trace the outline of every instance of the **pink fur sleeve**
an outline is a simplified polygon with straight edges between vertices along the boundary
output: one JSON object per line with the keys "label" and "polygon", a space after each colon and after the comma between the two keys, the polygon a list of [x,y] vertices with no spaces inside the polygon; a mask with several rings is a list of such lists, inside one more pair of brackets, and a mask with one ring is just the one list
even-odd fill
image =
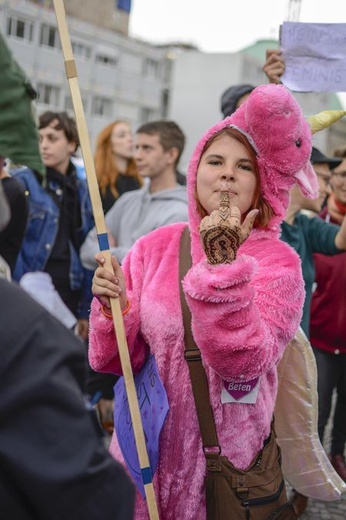
{"label": "pink fur sleeve", "polygon": [[[113,373],[118,375],[122,375],[121,365],[117,342],[113,322],[113,320],[108,318],[103,315],[99,301],[95,297],[91,304],[89,339],[89,347],[88,354],[90,366],[96,371]],[[132,369],[135,374],[139,372],[145,360],[147,354],[148,348],[139,331],[139,311],[138,313],[140,291],[133,290],[132,277],[132,273],[136,272],[136,287],[141,288],[142,270],[141,263],[136,254],[138,248],[134,248],[127,256],[122,267],[126,280],[127,296],[131,304],[130,311],[124,318],[124,322],[127,340],[131,361]]]}
{"label": "pink fur sleeve", "polygon": [[202,353],[203,359],[225,380],[253,379],[266,371],[279,360],[287,343],[294,335],[300,323],[304,298],[304,286],[302,278],[299,257],[283,242],[273,241],[263,244],[264,240],[259,248],[259,243],[242,245],[240,256],[232,263],[213,266],[203,260],[190,269],[183,282],[188,304],[192,314],[192,328],[195,339]]}

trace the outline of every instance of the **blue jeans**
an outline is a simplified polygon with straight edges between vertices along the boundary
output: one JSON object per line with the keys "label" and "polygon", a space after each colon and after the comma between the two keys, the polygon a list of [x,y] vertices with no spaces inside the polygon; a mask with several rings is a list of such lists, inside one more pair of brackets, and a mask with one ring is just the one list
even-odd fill
{"label": "blue jeans", "polygon": [[318,433],[322,444],[325,430],[331,412],[332,398],[334,389],[336,389],[337,395],[336,405],[332,422],[331,455],[344,454],[346,439],[346,354],[341,354],[337,355],[325,352],[319,349],[313,348],[317,364],[318,378]]}

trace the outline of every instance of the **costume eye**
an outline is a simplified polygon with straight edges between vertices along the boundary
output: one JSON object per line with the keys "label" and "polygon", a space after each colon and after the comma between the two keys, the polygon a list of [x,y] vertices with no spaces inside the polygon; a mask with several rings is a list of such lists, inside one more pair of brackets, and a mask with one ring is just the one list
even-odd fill
{"label": "costume eye", "polygon": [[296,145],[299,149],[301,146],[301,140],[299,139],[297,140],[296,141]]}

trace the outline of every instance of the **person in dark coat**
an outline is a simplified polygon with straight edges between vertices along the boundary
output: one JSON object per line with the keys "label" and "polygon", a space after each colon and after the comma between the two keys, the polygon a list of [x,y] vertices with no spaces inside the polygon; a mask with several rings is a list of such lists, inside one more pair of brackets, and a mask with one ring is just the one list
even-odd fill
{"label": "person in dark coat", "polygon": [[[1,323],[0,346],[1,364],[0,391],[2,397],[0,401],[0,503],[6,518],[26,520],[81,520],[129,520],[133,519],[134,499],[134,487],[122,467],[107,453],[94,410],[84,397],[86,376],[86,362],[81,343],[73,334],[16,284],[0,277],[0,309]],[[8,207],[0,185],[0,221],[3,227],[8,220]]]}
{"label": "person in dark coat", "polygon": [[133,518],[134,488],[122,467],[109,455],[104,445],[94,410],[84,400],[85,360],[80,341],[66,328],[14,283],[0,278],[0,309],[2,324],[0,339],[1,365],[0,385],[2,398],[0,405],[0,501],[7,518],[26,520],[36,520],[40,518],[47,520],[99,520],[129,520]]}

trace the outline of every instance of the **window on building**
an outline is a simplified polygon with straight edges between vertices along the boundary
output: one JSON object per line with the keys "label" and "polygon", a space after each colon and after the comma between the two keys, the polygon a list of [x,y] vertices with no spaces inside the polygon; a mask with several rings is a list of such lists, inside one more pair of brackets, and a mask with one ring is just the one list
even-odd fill
{"label": "window on building", "polygon": [[155,111],[149,108],[143,107],[141,110],[141,124],[144,124],[151,121],[155,119],[155,115],[156,115]]}
{"label": "window on building", "polygon": [[18,38],[23,39],[27,41],[33,41],[33,29],[34,25],[31,21],[19,18],[14,17],[10,17],[7,21],[7,35]]}
{"label": "window on building", "polygon": [[170,99],[169,94],[169,89],[164,89],[162,92],[162,100],[161,104],[162,108],[162,116],[164,119],[168,117],[169,99]]}
{"label": "window on building", "polygon": [[73,106],[72,99],[70,95],[66,95],[65,98],[64,109],[67,111],[71,111],[73,110]]}
{"label": "window on building", "polygon": [[112,101],[111,99],[99,96],[95,96],[93,99],[92,108],[92,114],[94,115],[111,117],[112,115]]}
{"label": "window on building", "polygon": [[73,52],[76,57],[79,57],[87,59],[90,58],[91,54],[91,48],[88,46],[82,43],[76,42],[72,42],[72,46]]}
{"label": "window on building", "polygon": [[60,46],[58,31],[56,27],[47,24],[44,24],[41,26],[40,45],[51,47],[54,48],[59,48]]}
{"label": "window on building", "polygon": [[[71,95],[66,95],[65,97],[64,108],[66,111],[71,112],[74,110],[72,100]],[[84,111],[85,112],[87,112],[87,102],[86,98],[82,96],[82,103]]]}
{"label": "window on building", "polygon": [[151,58],[148,58],[144,60],[144,64],[143,71],[144,76],[149,77],[147,78],[157,79],[159,75],[159,63]]}
{"label": "window on building", "polygon": [[116,58],[107,55],[99,54],[97,55],[96,56],[96,63],[107,66],[114,67],[115,67],[117,62]]}
{"label": "window on building", "polygon": [[59,106],[60,88],[56,86],[47,84],[39,83],[37,87],[38,93],[38,102],[42,104],[57,107]]}

